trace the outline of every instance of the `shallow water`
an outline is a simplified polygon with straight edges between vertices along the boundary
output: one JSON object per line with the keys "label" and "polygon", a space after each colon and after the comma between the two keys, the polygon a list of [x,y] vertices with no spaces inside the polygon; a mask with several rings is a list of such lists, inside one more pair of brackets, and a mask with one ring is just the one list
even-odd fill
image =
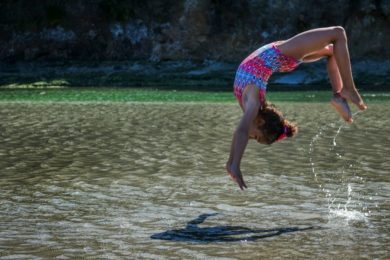
{"label": "shallow water", "polygon": [[390,114],[387,103],[371,105],[368,111],[356,115],[354,125],[344,125],[328,104],[281,103],[279,106],[288,118],[298,123],[301,129],[297,138],[268,146],[250,142],[242,163],[242,170],[249,188],[243,192],[229,179],[224,169],[229,150],[232,133],[241,113],[237,104],[210,104],[42,103],[0,103],[0,259],[69,258],[200,259],[317,258],[326,259],[389,258],[390,232],[390,141],[389,132]]}

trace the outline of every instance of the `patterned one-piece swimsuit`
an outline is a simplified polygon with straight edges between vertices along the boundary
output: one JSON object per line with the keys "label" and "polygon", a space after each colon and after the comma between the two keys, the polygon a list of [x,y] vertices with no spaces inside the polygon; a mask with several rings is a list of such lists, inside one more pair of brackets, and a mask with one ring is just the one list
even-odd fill
{"label": "patterned one-piece swimsuit", "polygon": [[264,101],[264,97],[268,81],[271,75],[275,72],[288,72],[293,70],[302,62],[294,58],[283,54],[277,47],[277,42],[274,42],[261,47],[252,53],[245,59],[242,62],[237,69],[234,84],[234,93],[241,105],[242,103],[242,95],[246,86],[250,84],[256,85],[260,90],[260,94],[259,98],[262,105]]}

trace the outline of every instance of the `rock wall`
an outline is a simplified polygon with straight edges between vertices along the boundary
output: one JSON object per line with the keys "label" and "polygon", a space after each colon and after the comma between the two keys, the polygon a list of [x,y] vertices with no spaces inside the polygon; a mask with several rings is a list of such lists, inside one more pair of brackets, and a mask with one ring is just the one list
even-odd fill
{"label": "rock wall", "polygon": [[181,1],[167,0],[163,1],[157,0],[140,1],[136,0],[97,0],[93,1],[71,0],[66,1],[54,0],[2,0],[0,4],[0,60],[4,62],[33,61],[64,61],[71,60],[96,61],[107,60],[116,61],[133,60],[160,61],[191,60],[198,61],[213,60],[227,62],[238,62],[247,54],[260,45],[274,40],[287,38],[304,30],[321,26],[340,25],[344,26],[348,35],[352,58],[372,58],[382,60],[390,58],[390,49],[387,45],[390,41],[390,0],[340,0],[336,1],[322,0],[240,0],[185,0]]}

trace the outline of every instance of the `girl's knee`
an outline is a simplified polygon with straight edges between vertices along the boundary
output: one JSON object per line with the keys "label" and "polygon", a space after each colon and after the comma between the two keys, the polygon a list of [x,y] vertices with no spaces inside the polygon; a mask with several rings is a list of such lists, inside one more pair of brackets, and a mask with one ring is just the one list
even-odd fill
{"label": "girl's knee", "polygon": [[333,56],[333,51],[334,47],[333,44],[328,44],[330,45],[325,46],[325,55],[329,57],[332,56]]}
{"label": "girl's knee", "polygon": [[332,31],[334,35],[335,40],[345,40],[347,39],[345,29],[341,26],[333,26],[335,27],[331,27]]}

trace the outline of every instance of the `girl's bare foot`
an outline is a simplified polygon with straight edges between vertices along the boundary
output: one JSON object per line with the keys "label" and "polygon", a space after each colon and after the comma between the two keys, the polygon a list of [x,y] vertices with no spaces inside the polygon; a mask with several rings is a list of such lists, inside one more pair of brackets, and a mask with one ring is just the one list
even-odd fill
{"label": "girl's bare foot", "polygon": [[362,111],[367,109],[367,107],[364,103],[360,95],[356,89],[354,88],[351,90],[344,88],[343,88],[340,93],[341,96],[346,99],[350,101],[358,107]]}
{"label": "girl's bare foot", "polygon": [[345,98],[341,97],[339,93],[335,94],[334,95],[331,100],[331,104],[345,121],[351,124],[353,122],[351,112],[348,104]]}

